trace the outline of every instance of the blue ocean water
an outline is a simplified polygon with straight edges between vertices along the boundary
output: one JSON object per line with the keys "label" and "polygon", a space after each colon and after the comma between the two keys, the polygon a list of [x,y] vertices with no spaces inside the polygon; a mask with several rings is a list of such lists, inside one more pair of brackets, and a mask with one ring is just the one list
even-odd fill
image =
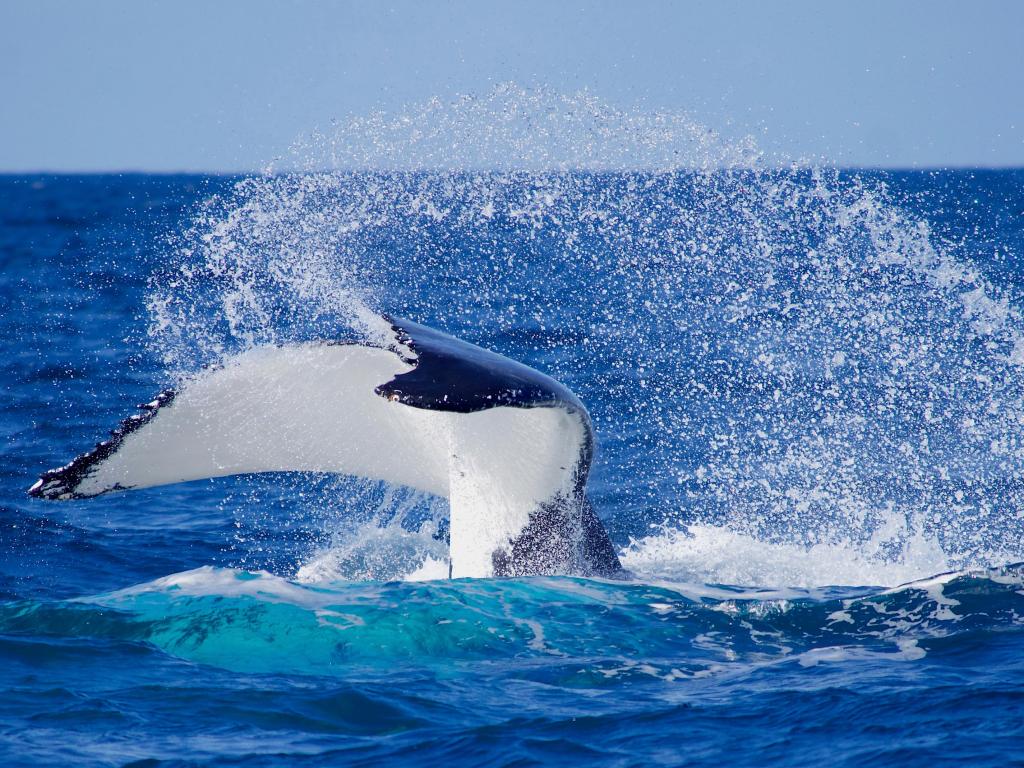
{"label": "blue ocean water", "polygon": [[[1001,765],[1024,759],[1024,349],[1024,270],[1024,173],[1017,170],[865,173],[742,168],[664,173],[555,171],[302,173],[249,176],[0,176],[0,424],[0,759],[5,765],[388,764]],[[565,381],[589,407],[600,444],[590,494],[634,578],[621,582],[562,577],[503,580],[430,580],[443,557],[444,501],[353,479],[285,474],[218,479],[61,504],[27,498],[37,474],[87,449],[138,404],[201,366],[254,344],[358,335],[370,310],[396,312],[522,360]]]}

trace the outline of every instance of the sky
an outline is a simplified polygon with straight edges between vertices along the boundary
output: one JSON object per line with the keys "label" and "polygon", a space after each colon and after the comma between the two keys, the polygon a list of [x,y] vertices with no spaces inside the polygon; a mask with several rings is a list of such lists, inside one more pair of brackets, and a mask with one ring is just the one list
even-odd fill
{"label": "sky", "polygon": [[487,92],[504,81],[570,93],[585,89],[624,110],[682,110],[725,137],[751,136],[772,158],[820,161],[855,167],[1024,166],[1024,2],[920,0],[797,1],[561,2],[550,0],[399,2],[284,0],[172,0],[1,0],[0,5],[0,171],[248,171],[264,167],[310,133],[375,109],[400,110],[405,104]]}

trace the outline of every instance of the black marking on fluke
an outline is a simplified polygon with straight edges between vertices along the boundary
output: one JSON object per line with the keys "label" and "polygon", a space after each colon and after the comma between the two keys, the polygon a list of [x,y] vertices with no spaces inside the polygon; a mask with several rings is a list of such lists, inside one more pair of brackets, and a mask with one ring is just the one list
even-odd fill
{"label": "black marking on fluke", "polygon": [[[64,466],[44,472],[28,492],[33,497],[55,500],[87,498],[84,494],[79,494],[77,490],[81,483],[89,477],[100,463],[115,453],[127,437],[150,422],[156,417],[159,410],[172,404],[176,394],[173,389],[166,389],[156,396],[153,401],[137,406],[143,411],[125,419],[110,433],[110,438],[96,444],[94,449],[78,456]],[[127,490],[124,486],[117,485],[101,493],[117,490]]]}
{"label": "black marking on fluke", "polygon": [[626,575],[608,535],[584,493],[572,499],[560,496],[541,505],[531,513],[529,523],[509,545],[507,549],[499,549],[491,554],[495,577],[514,577],[544,574],[570,574],[587,576],[622,577]]}
{"label": "black marking on fluke", "polygon": [[413,369],[375,388],[376,394],[412,407],[462,413],[470,413],[496,407],[534,407],[540,405],[562,405],[586,415],[585,407],[570,390],[555,380],[527,366],[490,351],[414,322],[387,316],[395,335],[396,341],[414,352]]}

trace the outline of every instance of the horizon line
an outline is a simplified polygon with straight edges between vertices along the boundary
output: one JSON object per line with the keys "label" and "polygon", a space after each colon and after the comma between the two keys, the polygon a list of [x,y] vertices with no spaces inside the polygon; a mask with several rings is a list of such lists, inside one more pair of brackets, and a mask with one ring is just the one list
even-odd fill
{"label": "horizon line", "polygon": [[841,165],[833,163],[806,164],[795,163],[791,164],[769,164],[749,167],[743,166],[720,166],[703,169],[697,166],[660,169],[656,167],[636,168],[619,167],[599,168],[576,167],[568,168],[526,168],[471,167],[461,168],[439,166],[427,168],[380,167],[258,170],[162,169],[153,170],[134,168],[110,169],[48,169],[14,170],[0,169],[0,177],[121,176],[183,176],[238,177],[279,176],[325,173],[343,173],[362,174],[366,173],[401,174],[430,173],[576,173],[609,174],[636,173],[669,173],[695,171],[759,170],[774,171],[828,169],[853,172],[923,172],[960,171],[1024,171],[1024,164],[997,165],[993,164],[905,165]]}

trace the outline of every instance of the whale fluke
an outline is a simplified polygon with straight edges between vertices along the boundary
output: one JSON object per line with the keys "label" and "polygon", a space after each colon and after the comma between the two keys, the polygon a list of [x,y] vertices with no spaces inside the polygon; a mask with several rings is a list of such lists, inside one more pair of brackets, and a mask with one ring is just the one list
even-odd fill
{"label": "whale fluke", "polygon": [[60,468],[44,472],[28,493],[44,499],[78,499],[113,492],[235,474],[276,471],[330,472],[382,480],[450,499],[450,574],[455,577],[523,576],[544,574],[615,575],[622,571],[613,545],[584,493],[595,443],[587,409],[570,390],[546,375],[510,359],[413,322],[390,318],[394,342],[387,348],[356,343],[319,342],[260,347],[244,352],[160,395],[114,429],[109,439]]}

